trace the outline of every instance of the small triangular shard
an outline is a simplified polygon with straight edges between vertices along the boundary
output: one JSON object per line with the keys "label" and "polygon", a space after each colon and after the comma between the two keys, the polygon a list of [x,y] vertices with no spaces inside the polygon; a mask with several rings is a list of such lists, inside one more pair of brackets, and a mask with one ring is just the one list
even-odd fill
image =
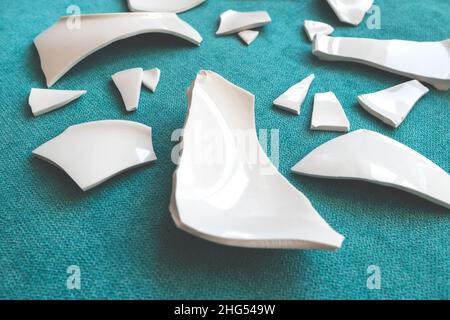
{"label": "small triangular shard", "polygon": [[314,98],[314,102],[313,111],[311,122],[311,129],[314,130],[333,131],[344,132],[348,132],[350,128],[350,124],[340,103],[337,98],[333,92],[328,92],[324,93],[317,93]]}
{"label": "small triangular shard", "polygon": [[143,73],[143,79],[142,81],[143,85],[153,92],[155,92],[155,91],[160,79],[160,71],[158,68],[154,68],[149,70],[145,70]]}
{"label": "small triangular shard", "polygon": [[238,36],[248,45],[250,45],[258,36],[259,35],[259,31],[251,30],[245,30],[240,32],[239,31]]}
{"label": "small triangular shard", "polygon": [[314,74],[312,74],[300,82],[292,86],[285,92],[276,99],[273,103],[276,106],[284,110],[294,113],[298,115],[300,112],[300,108],[309,90],[310,86],[312,82],[315,78]]}
{"label": "small triangular shard", "polygon": [[32,111],[33,115],[36,116],[52,111],[65,105],[80,97],[87,92],[84,90],[64,90],[46,89],[32,88],[30,92],[29,99],[28,101]]}
{"label": "small triangular shard", "polygon": [[127,111],[133,111],[138,108],[140,93],[142,84],[143,74],[143,68],[132,68],[134,69],[129,69],[118,72],[111,76],[121,95]]}
{"label": "small triangular shard", "polygon": [[310,41],[313,41],[315,36],[320,35],[329,35],[334,32],[334,28],[331,26],[325,23],[309,20],[305,20],[304,23],[304,29],[307,36]]}

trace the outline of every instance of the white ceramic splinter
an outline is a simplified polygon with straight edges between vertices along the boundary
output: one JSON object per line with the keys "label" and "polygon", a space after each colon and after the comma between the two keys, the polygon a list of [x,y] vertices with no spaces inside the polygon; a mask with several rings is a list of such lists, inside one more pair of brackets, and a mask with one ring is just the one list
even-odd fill
{"label": "white ceramic splinter", "polygon": [[336,14],[340,21],[346,23],[356,26],[360,24],[363,20],[366,13],[372,7],[374,0],[326,0]]}
{"label": "white ceramic splinter", "polygon": [[348,132],[350,128],[350,124],[347,118],[342,106],[337,98],[333,92],[327,92],[325,93],[316,93],[314,99],[313,111],[312,115],[311,124],[311,129],[314,130],[334,131],[343,132]]}
{"label": "white ceramic splinter", "polygon": [[152,146],[151,127],[135,122],[119,120],[104,120],[84,123],[68,127],[64,132],[35,149],[32,154],[55,165],[65,171],[76,183],[84,191],[92,188],[120,173],[131,168],[155,161],[156,157]]}
{"label": "white ceramic splinter", "polygon": [[310,41],[314,40],[315,36],[320,35],[328,35],[334,32],[334,28],[331,26],[325,23],[309,20],[305,20],[304,23],[304,29],[307,36]]}
{"label": "white ceramic splinter", "polygon": [[244,30],[239,32],[238,31],[238,36],[248,45],[249,45],[256,39],[259,34],[259,31],[251,30]]}
{"label": "white ceramic splinter", "polygon": [[227,10],[220,15],[220,24],[218,29],[215,35],[225,35],[239,32],[240,31],[252,29],[266,25],[270,23],[271,19],[267,11],[257,11],[241,12],[233,10]]}
{"label": "white ceramic splinter", "polygon": [[160,70],[157,68],[152,68],[154,69],[146,70],[144,71],[142,81],[143,85],[153,92],[155,92],[155,91],[160,79]]}
{"label": "white ceramic splinter", "polygon": [[278,107],[284,110],[294,113],[298,115],[300,112],[300,108],[309,90],[310,86],[312,82],[315,78],[314,74],[307,77],[300,82],[292,86],[285,92],[274,101],[273,104]]}
{"label": "white ceramic splinter", "polygon": [[174,174],[170,211],[175,224],[180,228],[196,236],[221,244],[246,247],[275,248],[336,249],[341,247],[343,236],[334,231],[319,215],[305,196],[288,182],[277,170],[270,161],[260,146],[256,133],[254,117],[254,95],[229,82],[217,74],[210,71],[200,71],[188,91],[188,113],[183,136],[183,147],[178,167]]}
{"label": "white ceramic splinter", "polygon": [[143,79],[143,68],[132,68],[134,69],[129,69],[118,72],[111,76],[120,93],[127,111],[133,111],[137,109],[139,104],[140,93]]}
{"label": "white ceramic splinter", "polygon": [[84,90],[62,90],[44,89],[32,88],[30,92],[29,98],[28,102],[31,108],[33,115],[36,116],[52,111],[65,105],[75,100],[87,92]]}
{"label": "white ceramic splinter", "polygon": [[450,178],[449,174],[425,157],[399,142],[378,133],[367,130],[357,130],[329,141],[315,149],[292,168],[293,172],[305,175],[328,178],[364,180],[385,186],[389,186],[403,190],[436,203],[450,209]]}
{"label": "white ceramic splinter", "polygon": [[130,11],[135,11],[158,12],[171,12],[178,13],[186,11],[191,9],[203,3],[206,0],[128,0],[128,6]]}

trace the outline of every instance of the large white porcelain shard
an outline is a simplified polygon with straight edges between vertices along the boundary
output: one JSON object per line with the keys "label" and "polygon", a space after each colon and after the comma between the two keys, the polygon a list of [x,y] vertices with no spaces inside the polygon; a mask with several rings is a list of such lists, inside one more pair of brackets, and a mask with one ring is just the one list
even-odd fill
{"label": "large white porcelain shard", "polygon": [[79,26],[73,23],[74,18],[70,16],[63,17],[52,26],[37,36],[34,41],[40,57],[42,69],[45,75],[48,88],[52,85],[76,64],[92,53],[118,40],[145,33],[165,33],[180,37],[197,45],[203,40],[198,32],[174,13],[147,13],[121,13],[101,14],[81,15]]}
{"label": "large white porcelain shard", "polygon": [[360,104],[365,110],[385,123],[396,128],[401,124],[418,100],[427,93],[429,92],[429,89],[416,80],[412,80],[393,87],[370,94],[366,94],[358,96],[358,100]]}
{"label": "large white porcelain shard", "polygon": [[272,21],[267,11],[257,11],[241,12],[233,10],[227,10],[220,15],[220,24],[218,29],[216,33],[218,35],[224,35],[236,33],[245,30],[253,29],[259,27],[269,24]]}
{"label": "large white porcelain shard", "polygon": [[419,80],[431,84],[439,90],[446,90],[450,89],[450,39],[439,42],[420,42],[400,40],[384,40],[357,38],[339,38],[322,35],[315,37],[313,44],[313,54],[322,60],[337,61],[355,62],[367,65],[410,78]]}
{"label": "large white porcelain shard", "polygon": [[353,179],[367,181],[381,185],[400,189],[429,200],[450,209],[450,178],[449,174],[425,157],[399,142],[373,131],[360,129],[336,138],[325,143],[314,150],[293,167],[292,171],[300,174],[318,177],[341,179]]}
{"label": "large white porcelain shard", "polygon": [[253,30],[244,30],[239,32],[238,31],[238,36],[248,45],[249,45],[256,39],[259,34],[259,31]]}
{"label": "large white porcelain shard", "polygon": [[178,227],[196,236],[221,244],[246,247],[275,248],[336,249],[341,247],[343,236],[334,231],[319,215],[305,196],[293,186],[278,172],[260,146],[256,133],[254,118],[254,95],[232,84],[217,74],[210,71],[200,71],[188,91],[188,113],[183,135],[181,156],[178,167],[174,174],[172,195],[170,210],[173,220]]}
{"label": "large white porcelain shard", "polygon": [[151,127],[135,122],[119,120],[106,120],[83,123],[69,127],[61,134],[38,147],[33,151],[34,155],[55,165],[65,171],[77,184],[84,191],[89,190],[112,177],[131,168],[155,161],[156,157],[152,146]]}
{"label": "large white porcelain shard", "polygon": [[146,70],[144,71],[142,81],[143,85],[153,92],[155,92],[155,91],[160,79],[160,70],[157,68],[152,68],[154,69]]}
{"label": "large white porcelain shard", "polygon": [[31,108],[33,115],[36,116],[52,111],[65,105],[75,100],[87,92],[84,90],[58,90],[46,89],[32,88],[30,92],[29,98],[28,102]]}
{"label": "large white porcelain shard", "polygon": [[360,24],[363,20],[365,15],[373,5],[374,0],[326,0],[331,7],[341,22],[347,23],[356,26]]}
{"label": "large white porcelain shard", "polygon": [[312,82],[315,78],[314,74],[311,74],[300,82],[292,86],[285,92],[276,99],[273,103],[276,106],[282,109],[296,114],[300,114],[300,109],[307,94],[309,90],[310,86]]}
{"label": "large white porcelain shard", "polygon": [[191,9],[203,3],[206,0],[128,0],[128,7],[130,11],[159,12],[167,12],[180,13]]}
{"label": "large white porcelain shard", "polygon": [[127,111],[135,111],[138,107],[139,101],[141,88],[143,80],[143,68],[132,68],[115,73],[112,78],[120,93]]}
{"label": "large white porcelain shard", "polygon": [[314,99],[313,111],[312,115],[311,124],[311,129],[314,130],[334,131],[343,132],[348,132],[350,128],[350,124],[347,118],[342,106],[337,98],[333,92],[327,92],[325,93],[316,93]]}
{"label": "large white porcelain shard", "polygon": [[325,23],[309,20],[305,20],[304,23],[304,29],[307,36],[310,41],[314,40],[315,36],[320,35],[329,35],[334,32],[334,28],[331,26]]}

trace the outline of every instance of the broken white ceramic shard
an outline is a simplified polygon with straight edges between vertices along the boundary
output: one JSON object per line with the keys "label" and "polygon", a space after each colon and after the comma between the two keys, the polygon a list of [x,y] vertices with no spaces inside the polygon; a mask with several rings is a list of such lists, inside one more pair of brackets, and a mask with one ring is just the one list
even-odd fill
{"label": "broken white ceramic shard", "polygon": [[233,10],[227,10],[220,15],[220,24],[218,29],[216,33],[218,35],[225,35],[239,32],[240,31],[252,29],[266,25],[270,23],[271,19],[267,11],[257,11],[241,12]]}
{"label": "broken white ceramic shard", "polygon": [[334,32],[334,28],[331,26],[325,23],[314,21],[309,20],[305,20],[304,23],[304,29],[307,36],[310,41],[313,41],[314,37],[318,35],[328,35]]}
{"label": "broken white ceramic shard", "polygon": [[294,113],[298,115],[300,112],[300,108],[307,94],[309,89],[312,82],[315,78],[314,74],[307,77],[300,82],[292,86],[285,92],[276,99],[273,103],[276,106],[284,110]]}
{"label": "broken white ceramic shard", "polygon": [[418,100],[427,93],[429,92],[429,89],[416,80],[412,80],[393,87],[370,94],[366,94],[358,96],[358,100],[360,104],[365,110],[385,123],[396,128],[401,124]]}
{"label": "broken white ceramic shard", "polygon": [[316,93],[314,99],[313,111],[312,115],[311,124],[311,129],[314,130],[335,131],[342,132],[348,132],[350,128],[350,124],[347,118],[342,106],[333,92],[328,92],[324,93]]}
{"label": "broken white ceramic shard", "polygon": [[178,13],[186,11],[191,9],[203,3],[206,0],[128,0],[128,7],[130,11],[158,12],[169,12]]}
{"label": "broken white ceramic shard", "polygon": [[92,53],[118,40],[145,33],[165,33],[180,37],[198,45],[203,40],[199,33],[174,13],[113,13],[109,14],[102,14],[80,15],[81,28],[71,24],[74,17],[70,16],[63,17],[52,26],[36,37],[34,42],[40,56],[41,66],[46,78],[48,88],[52,85],[76,64]]}
{"label": "broken white ceramic shard", "polygon": [[38,147],[33,151],[34,155],[55,165],[65,171],[77,184],[84,191],[92,188],[112,177],[131,168],[155,161],[156,157],[152,146],[151,127],[135,122],[119,120],[106,120],[83,123],[69,127],[61,134]]}
{"label": "broken white ceramic shard", "polygon": [[292,168],[293,172],[305,175],[328,178],[364,180],[385,186],[389,186],[403,190],[436,203],[450,209],[450,178],[449,174],[425,157],[399,142],[378,133],[361,129],[336,138],[325,143],[314,150]]}
{"label": "broken white ceramic shard", "polygon": [[210,71],[200,71],[188,91],[188,113],[183,135],[183,147],[178,167],[174,174],[170,211],[175,224],[180,228],[194,235],[221,244],[246,247],[274,248],[339,249],[344,238],[330,227],[319,215],[305,196],[293,186],[278,172],[260,146],[256,133],[254,118],[254,96],[250,93]]}
{"label": "broken white ceramic shard", "polygon": [[239,32],[238,31],[238,36],[248,45],[249,45],[256,39],[259,34],[259,31],[251,30],[244,30]]}
{"label": "broken white ceramic shard", "polygon": [[142,82],[147,88],[153,92],[155,92],[155,91],[160,79],[160,71],[157,67],[152,69],[143,71],[143,75]]}
{"label": "broken white ceramic shard", "polygon": [[125,106],[127,111],[133,111],[138,108],[140,95],[141,87],[143,80],[143,68],[132,68],[115,73],[112,78],[122,97]]}
{"label": "broken white ceramic shard", "polygon": [[356,26],[360,24],[363,20],[366,13],[372,7],[374,0],[326,0],[331,7],[341,22],[347,23]]}
{"label": "broken white ceramic shard", "polygon": [[28,102],[31,108],[33,115],[36,116],[52,111],[65,105],[75,100],[87,92],[84,90],[60,90],[44,89],[32,88],[30,92],[29,98]]}
{"label": "broken white ceramic shard", "polygon": [[446,90],[450,89],[450,39],[439,42],[421,42],[398,40],[384,40],[357,38],[339,38],[322,35],[315,38],[313,44],[313,54],[323,60],[355,62],[364,64],[390,72],[431,84],[439,90]]}

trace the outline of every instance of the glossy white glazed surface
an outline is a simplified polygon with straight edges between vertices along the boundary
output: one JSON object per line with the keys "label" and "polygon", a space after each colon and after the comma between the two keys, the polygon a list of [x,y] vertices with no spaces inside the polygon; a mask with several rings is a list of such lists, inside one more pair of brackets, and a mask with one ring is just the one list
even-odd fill
{"label": "glossy white glazed surface", "polygon": [[276,99],[273,103],[276,106],[284,110],[294,113],[298,115],[300,111],[301,106],[309,90],[311,84],[315,78],[314,74],[311,74],[300,82],[292,86],[285,92]]}
{"label": "glossy white glazed surface", "polygon": [[120,92],[123,101],[127,111],[133,111],[138,108],[141,89],[142,84],[143,80],[143,68],[132,68],[115,73],[112,78],[116,86]]}
{"label": "glossy white glazed surface", "polygon": [[139,123],[120,120],[104,120],[84,123],[67,128],[64,132],[35,149],[32,154],[57,166],[66,172],[77,184],[84,191],[93,188],[111,177],[131,168],[157,160],[152,145],[151,128]]}
{"label": "glossy white glazed surface", "polygon": [[184,12],[201,4],[206,0],[128,0],[128,7],[130,11],[158,12],[170,12],[177,13]]}
{"label": "glossy white glazed surface", "polygon": [[153,92],[155,92],[155,91],[160,79],[160,70],[157,68],[152,68],[154,69],[146,70],[144,71],[142,81],[143,85]]}
{"label": "glossy white glazed surface", "polygon": [[[234,85],[212,71],[200,71],[188,92],[188,114],[184,130],[182,155],[173,179],[173,190],[170,208],[174,221],[178,227],[199,237],[222,244],[247,247],[283,248],[335,249],[340,247],[344,237],[335,232],[319,215],[305,196],[291,185],[277,170],[270,161],[259,144],[256,134],[254,119],[254,95]],[[244,140],[247,148],[242,148]]]}
{"label": "glossy white glazed surface", "polygon": [[238,36],[248,45],[249,45],[258,37],[259,33],[259,31],[251,30],[244,30],[239,32],[238,31]]}
{"label": "glossy white glazed surface", "polygon": [[165,33],[180,37],[197,45],[203,40],[200,34],[188,24],[173,13],[113,13],[109,14],[80,15],[82,28],[76,29],[68,28],[70,16],[63,17],[52,26],[37,36],[34,41],[40,57],[42,69],[45,75],[48,88],[52,85],[76,64],[92,53],[118,40],[145,33]]}
{"label": "glossy white glazed surface", "polygon": [[350,128],[350,124],[347,118],[343,108],[339,101],[333,92],[327,92],[325,93],[316,93],[314,97],[314,102],[312,115],[311,122],[311,129],[314,130],[334,131],[343,132],[348,132]]}
{"label": "glossy white glazed surface", "polygon": [[392,139],[373,131],[361,129],[336,138],[325,143],[314,150],[292,168],[293,172],[306,175],[329,178],[363,180],[386,186],[390,186],[407,191],[450,209],[450,178],[449,174],[425,157],[406,146]]}
{"label": "glossy white glazed surface", "polygon": [[326,0],[336,14],[340,21],[356,26],[362,22],[367,11],[372,7],[374,0]]}
{"label": "glossy white glazed surface", "polygon": [[309,20],[305,20],[304,23],[304,29],[307,36],[310,41],[313,41],[314,37],[318,35],[329,35],[334,32],[334,28],[331,26],[325,23]]}
{"label": "glossy white glazed surface", "polygon": [[313,45],[313,54],[323,60],[355,62],[364,64],[387,71],[432,84],[439,90],[446,90],[450,89],[450,39],[439,42],[420,42],[400,40],[383,40],[359,38],[339,38],[322,35],[315,38]]}
{"label": "glossy white glazed surface", "polygon": [[429,89],[416,80],[412,80],[393,87],[370,94],[366,94],[358,96],[358,100],[361,106],[372,115],[389,125],[396,128],[401,124],[418,100],[427,93],[429,92]]}
{"label": "glossy white glazed surface", "polygon": [[267,11],[255,11],[241,12],[233,10],[227,10],[220,15],[220,24],[218,30],[216,31],[216,35],[224,35],[236,33],[240,31],[252,29],[266,25],[270,23],[271,19]]}
{"label": "glossy white glazed surface", "polygon": [[36,116],[52,111],[65,105],[85,94],[87,92],[84,90],[60,90],[46,89],[32,88],[30,92],[29,98],[28,102],[31,108],[33,115]]}

